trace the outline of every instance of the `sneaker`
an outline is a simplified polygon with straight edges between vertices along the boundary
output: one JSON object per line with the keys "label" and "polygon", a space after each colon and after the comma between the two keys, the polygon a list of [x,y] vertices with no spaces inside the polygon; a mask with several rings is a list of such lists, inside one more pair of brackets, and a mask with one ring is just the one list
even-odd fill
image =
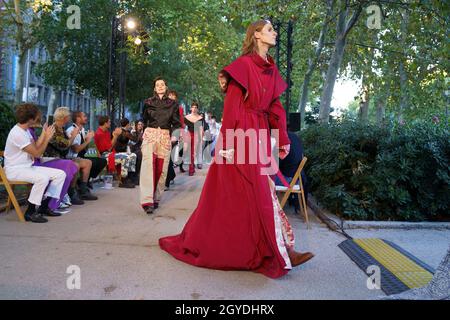
{"label": "sneaker", "polygon": [[71,210],[67,208],[58,208],[52,211],[55,213],[57,213],[61,215],[67,214],[71,212]]}
{"label": "sneaker", "polygon": [[64,202],[61,202],[58,208],[59,209],[66,209],[70,207],[71,205],[68,204]]}
{"label": "sneaker", "polygon": [[62,203],[66,204],[64,205],[72,206],[72,204],[70,196],[66,193],[63,198]]}

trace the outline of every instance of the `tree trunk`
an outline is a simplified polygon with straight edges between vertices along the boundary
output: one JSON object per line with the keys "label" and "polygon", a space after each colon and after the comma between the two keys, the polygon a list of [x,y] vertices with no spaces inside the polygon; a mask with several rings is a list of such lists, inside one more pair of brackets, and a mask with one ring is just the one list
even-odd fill
{"label": "tree trunk", "polygon": [[90,112],[89,110],[90,115],[89,120],[89,128],[90,130],[94,130],[95,123],[95,119],[96,103],[97,102],[96,99],[89,98],[91,99],[90,108]]}
{"label": "tree trunk", "polygon": [[[402,57],[399,66],[400,88],[400,102],[398,118],[399,122],[403,122],[403,116],[404,112],[408,107],[409,102],[408,85],[408,78],[405,66],[405,57]],[[407,27],[409,19],[409,13],[406,9],[405,11],[401,11],[401,36],[400,43],[404,51],[406,44],[407,31]]]}
{"label": "tree trunk", "polygon": [[383,126],[384,122],[385,114],[386,103],[386,99],[384,99],[381,97],[377,99],[375,103],[376,105],[376,119],[377,123],[380,127]]}
{"label": "tree trunk", "polygon": [[47,107],[47,117],[51,115],[53,115],[55,108],[56,102],[56,98],[59,94],[60,97],[60,91],[58,90],[54,90],[52,86],[50,86],[50,96],[49,101]]}
{"label": "tree trunk", "polygon": [[[16,72],[16,86],[14,102],[16,105],[21,103],[23,98],[23,93],[24,81],[27,58],[27,52],[21,52],[23,51],[21,47],[19,47],[19,59]],[[25,98],[28,99],[28,97]]]}
{"label": "tree trunk", "polygon": [[17,28],[15,37],[18,55],[19,59],[17,67],[16,80],[16,87],[14,101],[15,104],[21,104],[23,95],[24,73],[27,50],[25,50],[24,45],[24,37],[23,22],[21,14],[20,4],[20,0],[14,0],[14,5],[15,15],[14,20]]}
{"label": "tree trunk", "polygon": [[368,122],[369,106],[370,99],[368,90],[365,90],[364,94],[364,98],[362,99],[360,103],[359,120],[362,122]]}
{"label": "tree trunk", "polygon": [[359,117],[359,121],[366,122],[368,121],[369,107],[370,96],[369,95],[369,89],[366,82],[367,78],[363,75],[362,86],[362,92],[360,102],[360,107],[358,115]]}
{"label": "tree trunk", "polygon": [[327,77],[323,89],[320,102],[319,121],[321,123],[328,123],[330,114],[330,106],[337,76],[343,59],[346,43],[346,39],[348,34],[355,24],[361,14],[362,8],[362,3],[359,3],[351,18],[347,22],[347,18],[349,13],[350,5],[348,1],[341,0],[339,1],[341,10],[338,20],[336,30],[335,48],[332,55],[327,72]]}
{"label": "tree trunk", "polygon": [[315,68],[319,59],[324,46],[325,38],[328,29],[329,21],[328,21],[332,13],[335,1],[336,0],[327,0],[327,13],[324,20],[319,37],[317,46],[315,52],[314,58],[308,60],[308,69],[305,75],[301,90],[301,95],[298,108],[300,112],[301,128],[304,128],[305,120],[305,113],[306,103],[308,102],[309,90],[309,85]]}
{"label": "tree trunk", "polygon": [[319,123],[328,123],[330,114],[330,107],[335,84],[340,67],[343,58],[345,47],[346,42],[345,38],[339,38],[335,41],[335,49],[332,56],[328,69],[326,79],[321,97],[319,116]]}
{"label": "tree trunk", "polygon": [[387,103],[390,93],[390,82],[386,81],[384,85],[380,88],[379,92],[376,94],[375,99],[376,115],[376,119],[378,126],[382,127],[384,125],[385,121],[385,112]]}

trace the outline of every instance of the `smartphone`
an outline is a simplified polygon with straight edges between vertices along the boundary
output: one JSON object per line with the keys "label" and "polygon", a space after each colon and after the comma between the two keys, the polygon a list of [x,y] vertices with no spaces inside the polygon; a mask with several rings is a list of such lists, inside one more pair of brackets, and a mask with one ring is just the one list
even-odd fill
{"label": "smartphone", "polygon": [[49,126],[53,125],[54,121],[54,119],[53,115],[49,115],[47,121],[48,126]]}

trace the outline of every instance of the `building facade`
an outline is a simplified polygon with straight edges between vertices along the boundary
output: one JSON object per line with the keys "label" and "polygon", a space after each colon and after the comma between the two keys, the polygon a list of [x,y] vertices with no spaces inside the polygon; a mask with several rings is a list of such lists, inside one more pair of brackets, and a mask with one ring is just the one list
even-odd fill
{"label": "building facade", "polygon": [[[28,51],[27,60],[25,65],[23,82],[24,84],[22,101],[32,102],[38,105],[44,114],[50,115],[54,112],[48,107],[52,105],[50,99],[54,99],[54,107],[64,106],[69,107],[72,111],[78,110],[83,111],[88,116],[90,129],[95,129],[97,126],[97,120],[98,116],[107,114],[105,102],[92,96],[88,90],[84,90],[83,94],[78,94],[72,90],[68,89],[62,90],[55,90],[51,87],[46,85],[40,77],[36,75],[35,70],[38,65],[46,62],[48,58],[46,50],[42,46],[38,46]],[[10,102],[14,101],[18,74],[18,56],[15,50],[14,43],[3,41],[0,44],[0,100]]]}

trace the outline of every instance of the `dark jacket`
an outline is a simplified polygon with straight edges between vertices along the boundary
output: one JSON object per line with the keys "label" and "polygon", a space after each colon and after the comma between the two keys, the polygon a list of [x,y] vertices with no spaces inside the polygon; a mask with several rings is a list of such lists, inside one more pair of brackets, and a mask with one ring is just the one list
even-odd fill
{"label": "dark jacket", "polygon": [[176,101],[172,100],[165,96],[160,100],[158,96],[154,96],[144,101],[144,108],[142,117],[144,122],[144,127],[157,128],[165,129],[174,130],[181,127],[180,117],[178,105]]}
{"label": "dark jacket", "polygon": [[133,142],[137,142],[138,141],[138,137],[132,135],[131,132],[126,130],[122,128],[122,132],[117,139],[115,147],[116,152],[126,152],[129,141],[132,140]]}
{"label": "dark jacket", "polygon": [[299,138],[296,134],[292,132],[288,132],[288,137],[291,142],[290,147],[290,151],[286,158],[282,160],[280,158],[280,164],[279,166],[280,170],[285,177],[293,177],[297,170],[299,165],[303,158],[303,149],[302,144]]}

